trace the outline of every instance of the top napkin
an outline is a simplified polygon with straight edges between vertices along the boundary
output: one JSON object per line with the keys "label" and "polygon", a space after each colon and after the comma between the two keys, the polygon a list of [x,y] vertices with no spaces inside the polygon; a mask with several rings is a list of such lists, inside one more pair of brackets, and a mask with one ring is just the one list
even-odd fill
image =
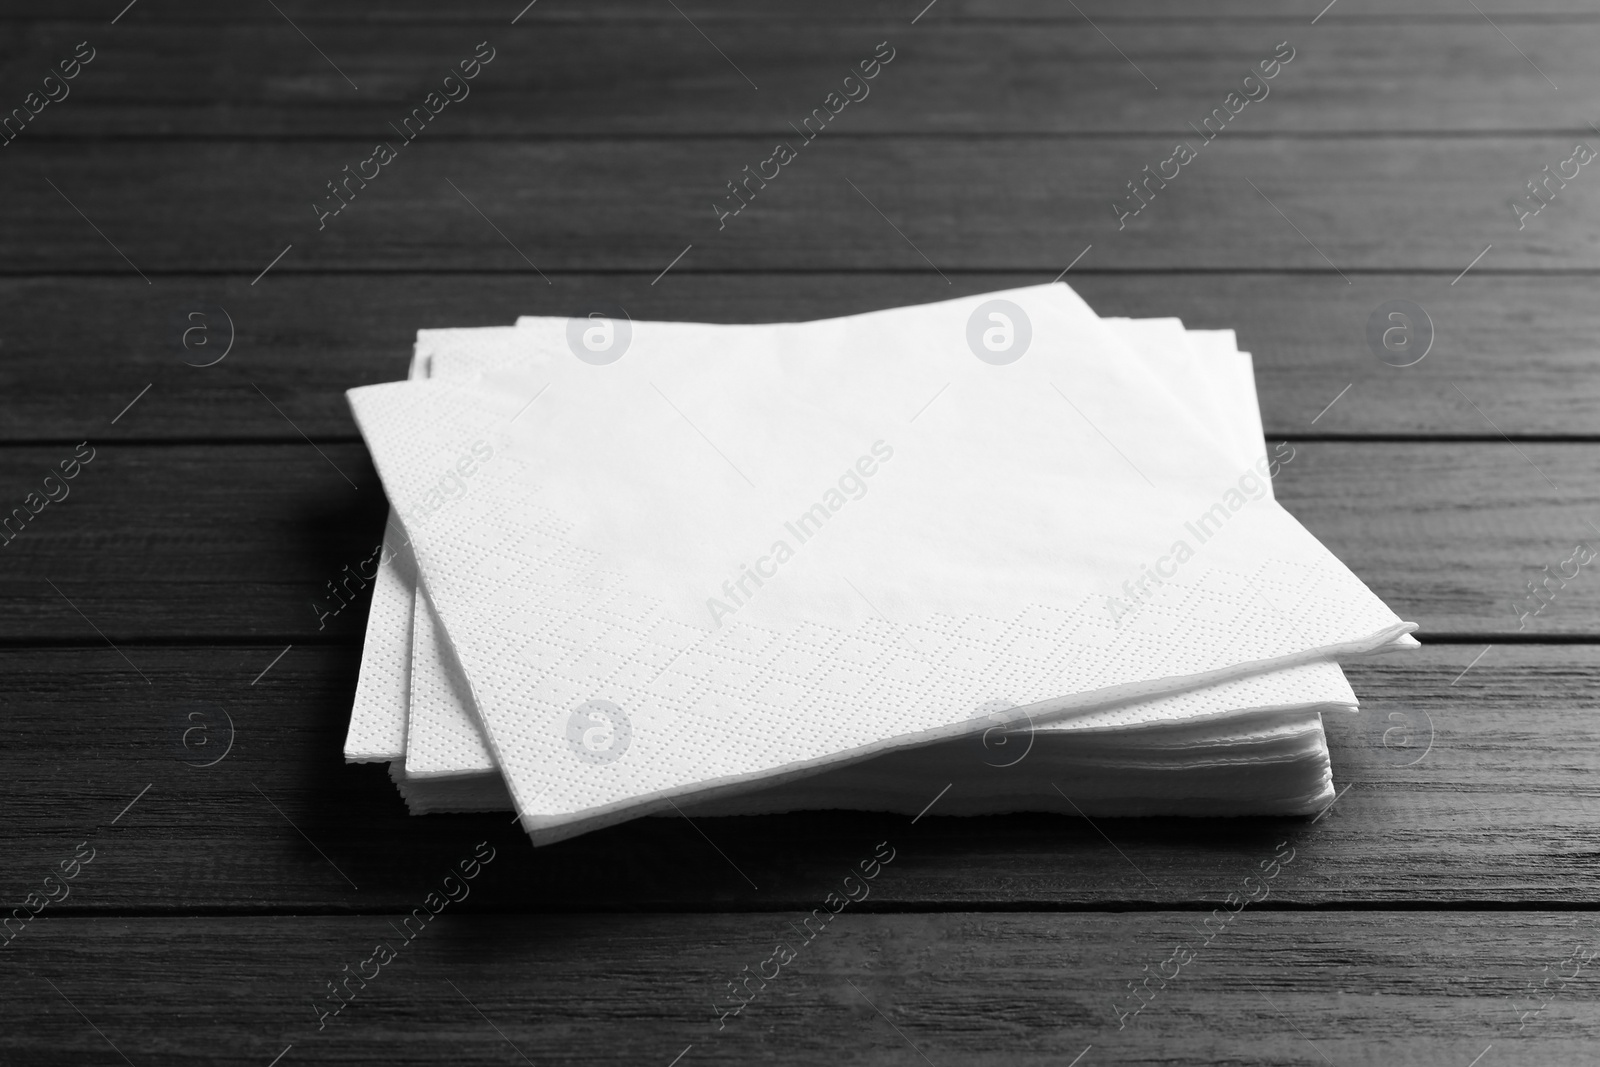
{"label": "top napkin", "polygon": [[[352,408],[415,550],[422,581],[463,671],[525,826],[539,843],[717,791],[983,728],[998,700],[1040,718],[1320,658],[1374,650],[1409,629],[1265,493],[1254,494],[1218,444],[1068,288],[1058,284],[772,330],[636,323],[623,357],[604,366],[578,357],[548,362],[546,380],[523,394],[450,382],[396,383],[351,391]],[[604,760],[572,741],[598,714],[623,725]],[[1104,599],[1132,580],[1143,594],[1138,612],[1114,621]],[[998,354],[986,335],[1004,326],[1013,342]]]}

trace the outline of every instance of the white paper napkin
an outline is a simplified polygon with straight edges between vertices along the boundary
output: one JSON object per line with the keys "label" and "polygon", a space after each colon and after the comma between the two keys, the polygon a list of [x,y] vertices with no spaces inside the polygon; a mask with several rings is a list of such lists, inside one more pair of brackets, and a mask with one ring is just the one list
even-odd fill
{"label": "white paper napkin", "polygon": [[[1259,417],[1248,354],[1236,350],[1231,331],[1186,332],[1179,320],[1114,320],[1106,322],[1163,376],[1174,393],[1189,398],[1215,436],[1225,440],[1237,470],[1246,473],[1263,460]],[[406,774],[415,779],[498,773],[468,698],[465,680],[451,664],[424,598],[415,604],[418,647],[414,659]],[[1161,701],[1159,708],[1140,704],[1085,715],[1037,727],[1047,732],[1128,728],[1144,723],[1292,708],[1355,708],[1355,698],[1335,664],[1318,664],[1260,676],[1248,687],[1231,683],[1196,690]],[[523,335],[502,329],[428,332],[425,364],[430,377],[470,378],[498,368],[539,369],[550,358],[571,358],[571,352],[562,348],[570,320],[524,317],[517,324]],[[1270,478],[1258,478],[1262,491],[1271,494]]]}
{"label": "white paper napkin", "polygon": [[[412,620],[411,614],[429,614],[426,603],[401,587],[400,568],[414,572],[406,545],[388,551],[375,590],[362,671],[345,756],[351,761],[400,759],[407,751],[409,691],[414,689],[423,703],[410,709],[410,773],[415,776],[459,775],[491,771],[493,764],[480,728],[468,706],[464,677],[443,678],[449,663],[433,639],[431,620]],[[1198,410],[1216,438],[1226,441],[1238,469],[1245,471],[1260,461],[1261,426],[1248,354],[1236,350],[1232,331],[1184,331],[1179,320],[1112,320],[1106,322],[1166,379],[1167,386]],[[525,335],[506,327],[420,330],[410,377],[470,377],[499,366],[529,367],[543,360],[572,356],[562,348],[572,320],[524,316],[516,325]],[[1302,672],[1302,682],[1321,676],[1324,688],[1301,687],[1306,705],[1337,703],[1345,686],[1324,672]],[[397,647],[411,650],[413,625],[420,626],[424,641],[409,669],[397,670],[383,654]],[[1175,353],[1195,354],[1197,347],[1206,349],[1204,362],[1172,359]],[[1092,719],[1080,718],[1047,729],[1091,727]],[[1271,492],[1270,479],[1262,478],[1266,491]]]}
{"label": "white paper napkin", "polygon": [[[1260,714],[1198,723],[1171,723],[1139,729],[1136,737],[1121,731],[1081,734],[1050,752],[1044,734],[1008,733],[1003,744],[983,735],[896,752],[780,785],[707,801],[686,801],[680,810],[691,815],[743,815],[829,808],[889,811],[915,816],[937,801],[937,814],[965,816],[1020,811],[1097,815],[1185,814],[1190,816],[1304,814],[1324,808],[1333,798],[1331,769],[1319,714],[1306,712]],[[406,780],[396,772],[395,779],[413,812],[510,810],[513,805],[500,775]]]}
{"label": "white paper napkin", "polygon": [[[964,340],[978,298],[827,323],[799,346],[740,336],[731,355],[701,349],[690,332],[636,330],[627,364],[554,366],[548,387],[568,394],[517,425],[525,406],[499,393],[431,382],[354,390],[352,405],[418,553],[424,583],[464,667],[492,744],[535,840],[548,840],[686,797],[970,731],[996,698],[1026,705],[1041,720],[1091,706],[1380,645],[1407,629],[1270,499],[1236,511],[1217,493],[1221,454],[1197,447],[1192,418],[1171,404],[1159,382],[1116,355],[1103,326],[1060,286],[1002,294],[1028,308],[1039,355],[1001,368],[976,360]],[[850,517],[783,562],[788,572],[715,628],[692,621],[724,577],[811,498],[838,515],[859,478],[831,485],[883,444],[882,473]],[[1118,630],[1105,620],[1094,590],[1148,565],[1190,521],[1213,527],[1199,551]],[[596,769],[568,745],[569,720],[595,699],[628,704],[632,753]],[[762,488],[713,442],[733,447]],[[496,459],[473,468],[478,443]],[[469,490],[451,472],[476,469]],[[730,724],[728,709],[747,709],[749,720]]]}
{"label": "white paper napkin", "polygon": [[[1316,810],[1332,796],[1330,768],[1318,718],[1305,709],[1354,709],[1355,699],[1337,666],[1318,664],[1272,672],[1136,705],[1141,722],[1129,723],[1125,708],[1039,725],[1036,747],[1033,725],[1013,727],[1008,738],[986,730],[982,752],[963,741],[924,746],[916,759],[874,760],[808,779],[803,787],[762,789],[692,809],[721,815],[831,806],[919,811],[932,783],[947,770],[962,781],[942,809],[947,815],[1061,808],[1064,795],[1040,796],[1040,786],[1063,778],[1076,796],[1067,802],[1096,815],[1180,810],[1192,814],[1294,813]],[[1262,437],[1248,355],[1237,351],[1231,331],[1184,332],[1178,320],[1107,320],[1117,332],[1163,369],[1175,391],[1205,410],[1217,436],[1230,439],[1242,470]],[[407,775],[396,779],[413,810],[493,810],[511,805],[460,680],[412,706]],[[429,365],[432,376],[467,377],[494,366],[550,355],[521,345],[473,344],[483,333],[437,339]],[[427,638],[417,658],[416,672],[451,670],[425,599],[418,601],[417,627]],[[1012,767],[1023,758],[1033,759],[1028,771],[1002,777],[998,787],[969,782],[974,769]],[[1108,744],[1051,744],[1056,737],[1092,728],[1116,734]],[[1135,729],[1129,726],[1204,718],[1206,727]],[[525,318],[518,327],[563,332],[567,321]],[[1293,752],[1272,746],[1287,724],[1297,726]],[[1214,723],[1219,716],[1230,716],[1228,727]],[[1152,763],[1152,750],[1166,754]]]}

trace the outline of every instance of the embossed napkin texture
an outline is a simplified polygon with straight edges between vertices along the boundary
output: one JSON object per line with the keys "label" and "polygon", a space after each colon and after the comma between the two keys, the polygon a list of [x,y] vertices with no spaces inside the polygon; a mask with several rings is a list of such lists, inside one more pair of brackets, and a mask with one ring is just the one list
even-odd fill
{"label": "embossed napkin texture", "polygon": [[[547,356],[464,381],[402,383],[353,391],[352,404],[418,559],[426,597],[443,628],[415,626],[412,705],[427,656],[448,676],[457,661],[489,748],[534,839],[547,840],[686,800],[708,801],[889,751],[985,730],[996,708],[1015,707],[1041,731],[1179,691],[1384,647],[1408,630],[1264,492],[1235,510],[1242,432],[1227,446],[1192,411],[1179,399],[1155,368],[1160,332],[1183,334],[1177,323],[1139,326],[1154,339],[1129,347],[1061,285],[782,328],[635,323],[626,357],[607,367],[574,360],[533,325],[516,332]],[[978,305],[998,297],[1025,309],[1034,335],[1027,355],[1006,367],[975,359],[966,328]],[[597,702],[622,710],[629,732],[627,752],[603,763],[576,757],[568,728],[575,711]],[[1116,618],[1106,601],[1182,539],[1192,545],[1173,576],[1142,590],[1134,610]],[[470,468],[470,487],[446,501],[442,488]],[[1174,346],[1171,362],[1194,366],[1196,357]],[[752,588],[751,563],[770,577]]]}

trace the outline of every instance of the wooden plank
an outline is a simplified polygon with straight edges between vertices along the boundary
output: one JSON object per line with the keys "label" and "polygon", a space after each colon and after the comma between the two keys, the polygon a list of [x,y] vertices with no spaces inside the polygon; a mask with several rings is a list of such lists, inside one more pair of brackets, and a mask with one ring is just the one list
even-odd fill
{"label": "wooden plank", "polygon": [[[617,302],[635,317],[734,322],[788,321],[835,316],[1049,281],[1059,268],[1047,273],[950,274],[950,287],[928,274],[686,274],[652,287],[650,273],[554,275],[550,286],[499,274],[287,275],[252,288],[245,277],[159,276],[151,288],[117,278],[64,276],[0,279],[0,302],[31,311],[9,323],[0,339],[0,440],[282,439],[295,431],[249,384],[257,380],[302,431],[317,438],[353,435],[344,389],[404,377],[417,327],[507,325],[519,314],[574,315],[595,301]],[[1593,435],[1600,424],[1600,394],[1572,386],[1591,370],[1600,317],[1589,276],[1470,274],[1454,285],[1442,275],[1356,275],[1348,287],[1330,274],[1251,273],[1133,274],[1086,272],[1081,264],[1066,278],[1102,315],[1177,316],[1194,328],[1236,328],[1242,347],[1253,353],[1263,419],[1271,436],[1415,435]],[[1415,367],[1388,367],[1366,346],[1366,322],[1381,303],[1408,298],[1426,309],[1435,330],[1433,351]],[[153,388],[114,426],[109,421],[148,385]],[[1320,414],[1347,385],[1352,388],[1334,407]]]}
{"label": "wooden plank", "polygon": [[1600,252],[1585,236],[1600,219],[1600,187],[1577,179],[1522,230],[1507,203],[1532,175],[1569,157],[1572,139],[1553,135],[1470,138],[1233,139],[1223,135],[1120,231],[1111,205],[1126,181],[1172,154],[1171,138],[983,138],[981,151],[965,138],[817,139],[736,217],[719,221],[719,202],[735,203],[723,184],[772,153],[763,140],[412,142],[335,216],[321,218],[315,205],[334,176],[373,154],[372,142],[37,143],[12,159],[0,183],[14,208],[0,218],[0,240],[14,251],[7,272],[106,271],[142,287],[151,272],[229,271],[271,286],[303,270],[515,271],[531,284],[545,282],[536,271],[632,270],[657,275],[693,245],[662,286],[702,270],[926,270],[931,289],[948,270],[1027,270],[1051,277],[1092,241],[1087,269],[1380,271],[1425,270],[1454,278],[1493,243],[1475,269],[1598,269]]}
{"label": "wooden plank", "polygon": [[[1561,912],[1437,914],[1405,911],[1287,914],[1247,908],[1204,948],[1196,912],[1089,915],[992,914],[838,915],[806,944],[779,916],[591,915],[536,917],[440,915],[402,946],[390,916],[40,920],[0,982],[27,1025],[8,1027],[0,1039],[7,1060],[42,1065],[117,1061],[109,1043],[135,1063],[264,1065],[292,1045],[282,1063],[499,1064],[526,1062],[683,1064],[865,1062],[907,1064],[1162,1064],[1203,1062],[1254,1065],[1296,1063],[1466,1065],[1487,1051],[1494,1064],[1585,1063],[1599,1031],[1593,971],[1581,962],[1594,949],[1592,924]],[[1188,951],[1188,965],[1122,1030],[1112,1012],[1116,995],[1173,956],[1175,944]],[[318,1030],[317,998],[329,996],[325,983],[359,970],[381,941],[395,956],[364,983],[349,982],[354,998]],[[750,979],[747,1006],[720,1029],[713,1001],[729,1007],[727,982],[757,970],[781,941],[794,957],[768,981]],[[1519,1008],[1512,1003],[1549,976],[1549,1006],[1519,1032]],[[478,874],[480,883],[507,876],[495,863]]]}
{"label": "wooden plank", "polygon": [[1519,902],[1550,906],[1600,902],[1600,864],[1591,845],[1600,805],[1588,781],[1600,766],[1600,729],[1589,707],[1600,668],[1597,646],[1496,646],[1478,659],[1479,648],[1450,644],[1352,665],[1349,674],[1365,710],[1326,720],[1340,801],[1320,819],[1069,819],[1039,815],[971,819],[830,812],[696,821],[723,856],[681,818],[640,820],[535,851],[504,814],[409,817],[381,766],[344,766],[340,754],[358,657],[350,648],[237,645],[189,648],[121,647],[143,677],[110,648],[0,650],[0,697],[9,727],[0,765],[0,901],[15,905],[82,840],[97,850],[90,873],[52,913],[363,912],[409,908],[479,839],[501,850],[495,877],[476,888],[464,910],[789,910],[808,907],[879,841],[889,839],[903,852],[863,908],[990,907],[1047,909],[1218,902],[1285,838],[1297,852],[1293,867],[1273,885],[1275,903],[1328,906]]}
{"label": "wooden plank", "polygon": [[[20,903],[84,840],[98,851],[67,899],[0,944],[0,994],[26,1024],[0,1028],[0,1062],[247,1063],[850,1061],[1026,1063],[1582,1063],[1600,1027],[1587,974],[1526,1027],[1517,1016],[1576,945],[1593,948],[1596,729],[1590,707],[1600,660],[1600,601],[1579,576],[1533,619],[1515,609],[1519,587],[1595,532],[1582,493],[1598,467],[1589,374],[1596,200],[1581,177],[1520,231],[1506,200],[1587,135],[1600,10],[1578,0],[1536,0],[1537,10],[1442,0],[1176,3],[1172,0],[953,0],[852,4],[427,4],[129,5],[67,0],[43,19],[6,14],[0,85],[18,101],[63,43],[92,38],[102,57],[9,151],[0,334],[0,504],[17,501],[84,437],[101,449],[71,494],[32,522],[0,572],[0,700],[8,726],[0,773],[0,902]],[[848,813],[633,823],[535,852],[505,816],[408,818],[383,770],[339,759],[364,607],[358,601],[319,630],[312,598],[376,542],[386,505],[339,395],[348,386],[399,376],[416,326],[491,323],[613,299],[647,315],[755,320],[862,310],[1048,279],[1090,243],[1075,280],[1103,313],[1181,314],[1195,326],[1236,326],[1257,357],[1270,434],[1296,440],[1280,496],[1383,597],[1447,642],[1351,668],[1365,711],[1328,722],[1340,801],[1313,820],[910,819]],[[706,208],[859,51],[887,37],[903,50],[873,90],[722,232]],[[475,40],[502,49],[490,73],[323,231],[308,208],[316,193]],[[1283,38],[1301,49],[1293,67],[1124,231],[1106,201]],[[757,964],[882,840],[898,850],[872,890],[724,1031],[710,1006],[728,979]],[[356,1002],[319,1030],[313,1003],[480,843],[498,850],[492,866]],[[1126,1029],[1112,1005],[1271,860],[1280,841],[1296,851],[1259,902]],[[1379,364],[1363,338],[1373,308],[1395,298],[1424,304],[1439,336],[1427,362],[1402,370]],[[220,365],[176,340],[196,302],[229,307],[239,344]],[[1474,441],[1399,443],[1437,433]]]}
{"label": "wooden plank", "polygon": [[[147,448],[89,445],[94,457],[68,485],[69,496],[45,507],[4,549],[10,557],[0,589],[28,604],[19,625],[0,627],[0,633],[35,638],[53,634],[93,640],[97,632],[118,643],[163,636],[288,634],[285,640],[355,637],[364,627],[364,603],[323,622],[313,602],[334,603],[327,586],[374,555],[388,509],[362,445],[318,446],[302,441],[295,446]],[[8,450],[3,457],[8,508],[23,505],[28,492],[42,492],[43,477],[76,453],[71,445]]]}
{"label": "wooden plank", "polygon": [[[314,445],[290,436],[285,444],[100,445],[61,503],[48,505],[3,549],[8,555],[0,589],[10,609],[0,621],[0,639],[93,641],[97,630],[114,640],[238,638],[355,639],[363,627],[364,601],[324,622],[312,602],[329,602],[326,585],[374,554],[387,509],[362,444]],[[1600,587],[1583,572],[1559,590],[1548,608],[1525,621],[1514,607],[1547,565],[1554,574],[1579,541],[1595,537],[1583,510],[1582,487],[1600,476],[1600,448],[1594,445],[1300,442],[1279,476],[1278,496],[1297,517],[1402,617],[1419,622],[1424,636],[1520,634],[1537,637],[1600,634]],[[0,500],[19,507],[49,470],[73,455],[73,445],[12,447],[0,452]],[[293,419],[294,394],[283,389],[279,402]]]}
{"label": "wooden plank", "polygon": [[[899,18],[875,22],[805,17],[778,30],[766,20],[709,23],[726,61],[680,16],[582,22],[528,20],[522,25],[382,25],[345,21],[324,26],[315,40],[339,68],[331,67],[288,22],[266,9],[266,21],[180,26],[131,18],[109,39],[85,29],[99,44],[94,61],[69,87],[70,95],[31,122],[12,154],[37,137],[383,137],[486,38],[496,57],[441,117],[428,136],[683,135],[783,138],[885,40],[895,57],[830,128],[829,138],[901,133],[1146,134],[1187,137],[1255,65],[1287,40],[1295,56],[1232,124],[1227,136],[1564,130],[1569,138],[1591,136],[1582,102],[1595,96],[1600,79],[1586,59],[1600,44],[1600,22],[1547,19],[1515,25],[1515,40],[1536,68],[1481,19],[1400,23],[1378,31],[1367,21],[1310,26],[1298,15],[1262,24],[1176,20],[1118,26],[1114,48],[1068,7],[1058,23],[935,20],[942,3],[916,28]],[[32,26],[15,62],[18,98],[70,51],[80,36],[72,26]],[[228,64],[193,62],[204,54],[228,54]],[[1006,55],[1003,69],[981,57]]]}
{"label": "wooden plank", "polygon": [[1589,446],[1420,444],[1389,446],[1309,443],[1297,446],[1297,457],[1276,480],[1278,499],[1400,615],[1421,622],[1425,633],[1554,635],[1578,633],[1589,611],[1600,606],[1600,583],[1584,587],[1581,569],[1569,563],[1564,570],[1580,575],[1571,583],[1551,579],[1552,603],[1540,611],[1540,600],[1529,601],[1526,619],[1516,607],[1528,594],[1527,584],[1559,571],[1579,543],[1595,539],[1594,520],[1586,516],[1584,485],[1596,474],[1587,462]]}
{"label": "wooden plank", "polygon": [[[897,0],[698,0],[677,6],[697,22],[719,23],[769,21],[828,23],[859,21],[927,25],[947,21],[981,22],[1015,20],[1052,23],[1083,23],[1081,14],[1050,0],[941,0],[933,6]],[[1323,14],[1327,0],[1286,5],[1274,0],[1209,0],[1201,5],[1188,0],[1084,0],[1076,6],[1099,23],[1114,25],[1152,20],[1199,23],[1219,20],[1315,23],[1320,26],[1356,21],[1391,24],[1404,21],[1482,22],[1481,16],[1447,0],[1344,0]],[[420,0],[396,0],[378,9],[340,3],[279,5],[299,25],[478,24],[532,26],[591,22],[682,21],[683,16],[648,0],[617,0],[579,5],[517,5],[488,0],[466,0],[443,8]],[[128,28],[149,24],[188,25],[274,24],[283,20],[269,9],[223,9],[202,0],[175,0],[159,5],[137,5],[117,23]],[[1592,19],[1597,15],[1592,0],[1538,0],[1537,4],[1502,1],[1478,5],[1501,26],[1552,19]],[[0,21],[28,25],[53,25],[70,21],[106,25],[106,7],[91,0],[61,0],[43,17],[37,14],[6,14]]]}

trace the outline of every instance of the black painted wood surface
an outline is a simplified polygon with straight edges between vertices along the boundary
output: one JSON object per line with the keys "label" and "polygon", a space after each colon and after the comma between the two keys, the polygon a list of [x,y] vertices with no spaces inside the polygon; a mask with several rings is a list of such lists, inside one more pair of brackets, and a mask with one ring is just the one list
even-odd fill
{"label": "black painted wood surface", "polygon": [[[1588,166],[1520,229],[1508,201],[1595,131],[1600,8],[1585,0],[1528,3],[945,0],[936,3],[522,2],[244,5],[77,0],[0,14],[0,107],[16,106],[83,40],[95,57],[0,153],[0,505],[18,501],[84,441],[95,459],[0,557],[0,896],[26,914],[47,876],[92,850],[68,888],[0,945],[0,1063],[911,1063],[1566,1064],[1594,1058],[1596,863],[1600,590],[1577,580],[1525,627],[1512,607],[1525,582],[1600,531],[1596,284],[1600,195]],[[341,762],[366,605],[318,627],[310,599],[378,539],[386,504],[342,399],[348,387],[402,377],[416,328],[497,324],[613,299],[640,316],[746,322],[821,317],[1050,280],[1072,262],[1067,278],[1099,311],[1235,329],[1253,355],[1267,433],[1296,447],[1278,482],[1282,501],[1402,615],[1422,623],[1423,651],[1351,666],[1362,713],[1327,720],[1340,802],[1311,820],[902,819],[844,812],[703,822],[751,886],[683,819],[645,819],[535,852],[502,815],[408,817],[383,768]],[[311,203],[482,40],[496,53],[473,87],[320,231]],[[882,40],[896,58],[783,175],[720,231],[712,202]],[[1284,40],[1296,56],[1171,185],[1120,230],[1109,203]],[[845,912],[719,1029],[729,981],[759,969],[851,864],[883,841],[897,849],[869,898]],[[1391,298],[1426,306],[1436,337],[1423,363],[1394,369],[1366,349],[1367,315]],[[495,854],[465,897],[405,944],[396,928],[480,842]],[[1295,853],[1261,900],[1232,915],[1224,901],[1286,841]],[[400,950],[336,1016],[325,984],[362,968],[383,938]],[[1385,749],[1380,730],[1403,719],[1417,748]]]}

